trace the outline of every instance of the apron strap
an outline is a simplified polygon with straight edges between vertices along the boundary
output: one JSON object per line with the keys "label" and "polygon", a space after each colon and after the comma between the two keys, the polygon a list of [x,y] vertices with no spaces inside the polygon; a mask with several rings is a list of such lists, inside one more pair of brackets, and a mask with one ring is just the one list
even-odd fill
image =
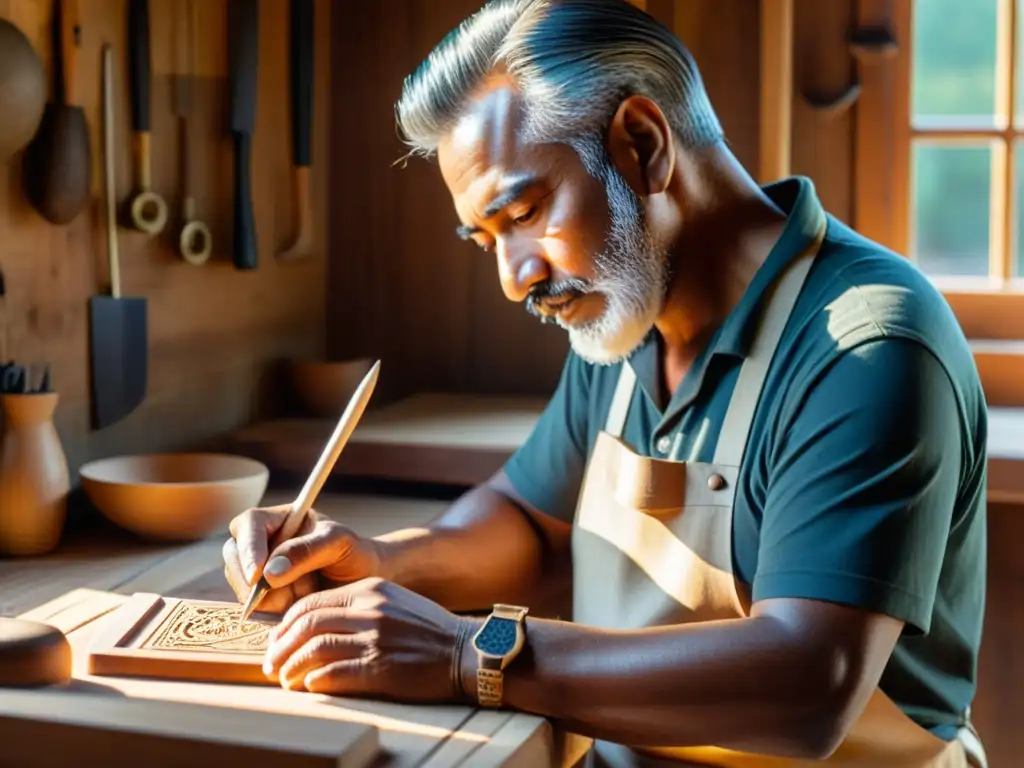
{"label": "apron strap", "polygon": [[719,465],[740,467],[753,418],[770,364],[788,320],[825,235],[827,221],[822,214],[816,239],[802,255],[793,261],[778,281],[769,297],[760,326],[755,336],[748,356],[744,359],[727,412],[723,421],[713,461]]}
{"label": "apron strap", "polygon": [[636,375],[629,363],[624,361],[621,366],[620,374],[608,414],[605,429],[612,437],[621,438],[635,388]]}

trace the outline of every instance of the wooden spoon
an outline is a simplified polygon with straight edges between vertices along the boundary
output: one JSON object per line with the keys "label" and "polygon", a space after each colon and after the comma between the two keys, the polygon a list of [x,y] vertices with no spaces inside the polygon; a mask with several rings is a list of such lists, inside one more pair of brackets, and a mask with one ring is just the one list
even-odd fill
{"label": "wooden spoon", "polygon": [[49,222],[60,225],[70,222],[79,214],[89,200],[91,188],[91,150],[87,123],[75,89],[76,60],[81,34],[78,0],[55,0],[55,88],[54,99],[46,104],[39,129],[25,151],[23,167],[23,188],[29,203]]}

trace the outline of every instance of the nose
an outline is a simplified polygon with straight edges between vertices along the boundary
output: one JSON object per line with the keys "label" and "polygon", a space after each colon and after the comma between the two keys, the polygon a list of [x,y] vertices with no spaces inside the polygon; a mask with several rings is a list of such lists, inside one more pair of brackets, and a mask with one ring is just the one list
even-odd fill
{"label": "nose", "polygon": [[534,285],[544,282],[550,278],[549,266],[542,253],[531,247],[515,247],[501,239],[496,249],[500,282],[504,293],[509,300],[517,303],[525,300]]}

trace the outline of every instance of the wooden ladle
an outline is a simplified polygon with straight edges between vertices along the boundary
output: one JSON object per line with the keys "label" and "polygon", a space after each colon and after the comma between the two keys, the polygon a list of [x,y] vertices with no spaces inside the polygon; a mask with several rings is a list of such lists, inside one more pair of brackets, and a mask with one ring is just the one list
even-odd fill
{"label": "wooden ladle", "polygon": [[152,190],[151,176],[150,113],[150,45],[149,0],[129,0],[128,11],[128,25],[132,128],[135,140],[136,158],[138,178],[138,190],[130,205],[131,222],[136,229],[151,234],[157,234],[163,231],[168,218],[167,205],[163,198]]}
{"label": "wooden ladle", "polygon": [[89,134],[84,112],[78,102],[75,86],[76,61],[81,33],[79,18],[78,0],[55,0],[54,26],[56,59],[54,70],[54,99],[47,103],[37,132],[25,150],[23,166],[23,188],[28,202],[49,222],[60,225],[70,222],[82,211],[90,198],[92,161]]}

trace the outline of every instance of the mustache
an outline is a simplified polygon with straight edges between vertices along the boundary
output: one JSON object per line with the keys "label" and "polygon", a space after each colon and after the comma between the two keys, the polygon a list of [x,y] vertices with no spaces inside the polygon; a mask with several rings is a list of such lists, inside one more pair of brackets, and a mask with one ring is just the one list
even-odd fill
{"label": "mustache", "polygon": [[581,297],[590,291],[591,286],[587,281],[576,279],[569,279],[558,282],[547,281],[532,286],[525,301],[526,311],[546,322],[555,322],[549,305],[562,304]]}

